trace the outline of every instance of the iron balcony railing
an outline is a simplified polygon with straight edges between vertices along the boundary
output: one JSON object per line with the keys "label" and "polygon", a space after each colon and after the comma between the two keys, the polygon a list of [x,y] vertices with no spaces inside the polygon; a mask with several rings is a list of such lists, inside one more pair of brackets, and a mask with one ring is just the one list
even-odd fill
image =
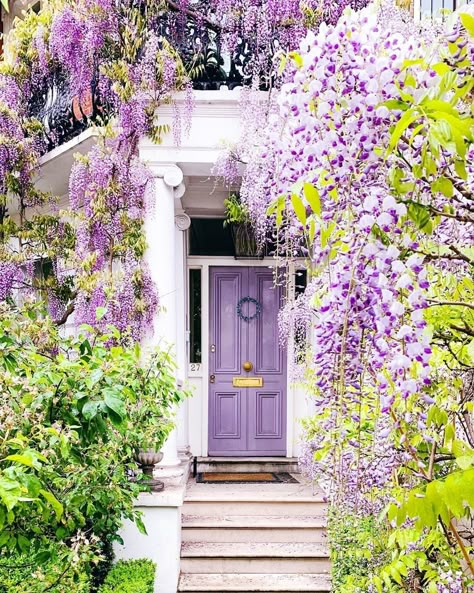
{"label": "iron balcony railing", "polygon": [[[190,75],[195,90],[218,90],[224,87],[230,89],[249,84],[253,78],[255,67],[248,43],[241,41],[230,55],[223,49],[219,30],[208,25],[199,24],[188,18],[184,23],[172,12],[170,15],[157,21],[156,28],[159,34],[166,38],[173,38],[175,47],[178,38],[177,49]],[[91,81],[90,90],[78,97],[72,92],[67,73],[58,68],[45,82],[43,87],[32,96],[29,105],[29,115],[39,120],[44,127],[44,150],[47,152],[73,138],[101,119],[106,119],[111,110],[108,106],[101,103],[97,78]],[[262,88],[266,88],[265,77],[261,76]],[[261,64],[258,69],[263,72],[264,68]]]}

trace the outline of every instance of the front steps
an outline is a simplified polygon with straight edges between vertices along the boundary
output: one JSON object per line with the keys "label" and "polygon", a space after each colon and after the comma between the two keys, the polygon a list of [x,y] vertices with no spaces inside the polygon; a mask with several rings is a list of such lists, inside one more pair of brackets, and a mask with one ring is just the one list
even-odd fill
{"label": "front steps", "polygon": [[287,593],[300,592],[316,592],[321,593],[330,591],[329,582],[325,576],[310,574],[305,575],[285,574],[237,574],[233,575],[225,574],[199,574],[197,575],[182,575],[179,591],[196,593],[225,592],[240,592],[244,593],[263,592]]}
{"label": "front steps", "polygon": [[192,483],[183,505],[180,593],[238,592],[243,593],[259,592],[286,593],[295,592],[322,593],[330,591],[329,573],[330,569],[329,556],[325,538],[326,506],[321,495],[314,496],[301,484],[235,484],[230,485],[198,484]]}
{"label": "front steps", "polygon": [[197,457],[195,461],[195,473],[210,472],[237,473],[268,472],[283,473],[281,472],[292,473],[298,473],[298,458],[272,457],[264,457],[246,458],[238,457]]}

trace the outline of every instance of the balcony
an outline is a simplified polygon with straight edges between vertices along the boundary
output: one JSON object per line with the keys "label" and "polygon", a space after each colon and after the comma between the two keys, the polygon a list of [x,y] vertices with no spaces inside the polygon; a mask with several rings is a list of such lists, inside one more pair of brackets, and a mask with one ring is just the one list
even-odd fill
{"label": "balcony", "polygon": [[[249,84],[252,78],[252,56],[247,43],[242,40],[231,55],[223,51],[219,31],[207,25],[198,25],[190,18],[183,24],[177,25],[178,20],[175,13],[160,19],[156,25],[158,33],[164,37],[176,39],[177,27],[179,25],[177,49],[192,79],[194,90],[216,91],[222,88],[231,90],[237,87]],[[107,105],[101,104],[98,89],[98,78],[91,81],[90,91],[80,98],[72,94],[67,74],[59,69],[46,81],[43,88],[32,97],[29,104],[29,114],[40,121],[44,128],[44,152],[48,152],[77,136],[93,124],[107,119],[111,110]],[[267,87],[264,81],[261,88]]]}

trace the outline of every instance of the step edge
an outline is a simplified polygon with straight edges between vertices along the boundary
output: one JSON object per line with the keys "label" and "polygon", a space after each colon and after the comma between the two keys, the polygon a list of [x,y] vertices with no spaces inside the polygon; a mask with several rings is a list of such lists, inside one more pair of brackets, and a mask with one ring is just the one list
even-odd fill
{"label": "step edge", "polygon": [[227,503],[254,502],[263,504],[274,503],[276,504],[281,503],[312,503],[327,504],[327,500],[321,496],[308,496],[298,497],[294,496],[282,498],[266,498],[256,495],[248,495],[242,494],[235,497],[237,498],[224,498],[222,494],[219,495],[203,497],[202,495],[191,495],[187,494],[184,499],[184,504],[188,503],[214,503],[218,502]]}
{"label": "step edge", "polygon": [[325,553],[321,552],[317,553],[309,554],[300,554],[292,556],[286,555],[279,555],[275,553],[262,554],[246,555],[240,553],[235,555],[219,554],[181,554],[181,559],[191,560],[189,559],[198,560],[215,560],[213,561],[222,560],[248,560],[252,559],[257,560],[309,560],[313,561],[318,560],[327,560],[331,558],[329,552]]}
{"label": "step edge", "polygon": [[201,530],[212,529],[221,529],[223,530],[236,529],[244,531],[257,530],[279,530],[286,529],[284,530],[292,529],[301,531],[319,529],[327,529],[327,521],[325,522],[319,522],[309,523],[305,525],[288,523],[276,524],[275,523],[263,525],[261,524],[252,526],[235,523],[231,525],[227,525],[220,523],[186,523],[181,525],[182,529],[197,529]]}

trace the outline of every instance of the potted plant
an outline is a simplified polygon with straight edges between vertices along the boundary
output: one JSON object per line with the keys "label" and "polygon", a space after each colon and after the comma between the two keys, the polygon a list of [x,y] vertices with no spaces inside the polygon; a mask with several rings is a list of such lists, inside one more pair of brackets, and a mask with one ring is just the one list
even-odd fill
{"label": "potted plant", "polygon": [[[159,431],[160,436],[160,440],[154,439],[142,441],[141,446],[136,448],[134,452],[134,458],[143,473],[143,477],[139,482],[155,492],[162,491],[164,488],[164,483],[161,481],[154,478],[153,471],[155,467],[163,458],[163,454],[161,449],[166,439],[164,436],[164,430]],[[168,423],[169,429],[166,433],[166,437],[174,426],[172,422]]]}
{"label": "potted plant", "polygon": [[225,212],[225,216],[224,226],[230,226],[234,246],[235,258],[263,258],[263,253],[261,247],[258,243],[251,221],[249,213],[246,207],[240,200],[239,195],[233,194],[224,200]]}
{"label": "potted plant", "polygon": [[175,425],[174,418],[176,406],[188,394],[178,386],[175,374],[176,365],[169,351],[157,350],[150,357],[143,369],[140,379],[134,387],[128,412],[130,423],[130,431],[129,438],[132,445],[134,459],[140,466],[144,475],[142,482],[154,491],[161,491],[164,487],[163,483],[153,478],[153,470],[156,464],[164,457],[161,448]]}

